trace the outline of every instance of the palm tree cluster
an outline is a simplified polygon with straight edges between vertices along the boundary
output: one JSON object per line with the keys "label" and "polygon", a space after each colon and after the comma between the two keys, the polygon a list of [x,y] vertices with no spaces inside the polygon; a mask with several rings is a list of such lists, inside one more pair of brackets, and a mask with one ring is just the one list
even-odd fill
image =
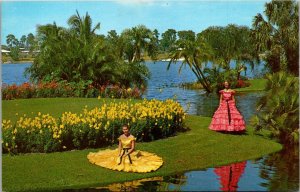
{"label": "palm tree cluster", "polygon": [[[243,26],[237,26],[232,24],[225,27],[210,27],[196,35],[188,31],[179,35],[179,39],[175,43],[175,47],[170,53],[171,60],[168,66],[168,69],[172,63],[176,63],[178,59],[182,58],[184,59],[180,68],[180,71],[183,66],[188,65],[196,76],[198,80],[206,91],[207,93],[211,93],[220,89],[220,86],[224,80],[229,80],[236,83],[240,78],[241,71],[245,70],[247,64],[253,69],[255,63],[258,63],[259,60],[254,48],[251,44],[252,40],[250,36],[250,28]],[[231,68],[230,65],[233,60],[235,64],[235,68]],[[211,67],[206,66],[208,63],[212,63]]]}
{"label": "palm tree cluster", "polygon": [[22,35],[22,36],[20,39],[20,40],[13,35],[14,34],[9,34],[6,36],[6,40],[7,46],[0,46],[7,50],[11,50],[10,51],[9,55],[13,60],[18,61],[20,57],[20,48],[24,48],[22,49],[27,50],[32,54],[32,53],[37,47],[37,43],[33,34],[31,33],[30,33],[26,36],[27,35]]}
{"label": "palm tree cluster", "polygon": [[252,36],[254,37],[256,49],[264,55],[267,65],[271,70],[273,72],[277,72],[281,70],[284,70],[294,75],[299,76],[299,36],[298,38],[299,30],[299,13],[298,15],[299,3],[293,0],[285,1],[276,1],[272,0],[272,1],[265,4],[265,17],[260,13],[255,16],[253,22]]}
{"label": "palm tree cluster", "polygon": [[92,85],[96,87],[105,84],[118,84],[125,87],[136,86],[140,87],[145,86],[150,75],[148,68],[142,62],[141,56],[144,51],[150,53],[154,56],[151,51],[154,50],[152,32],[144,26],[139,26],[124,30],[120,37],[115,31],[110,31],[107,37],[96,34],[96,30],[100,30],[100,22],[93,27],[91,17],[87,14],[81,18],[77,11],[76,14],[70,17],[68,21],[69,28],[57,26],[56,23],[38,26],[37,33],[37,38],[40,45],[40,51],[31,67],[27,69],[27,73],[30,73],[32,81],[50,81],[54,80],[59,81],[63,80],[69,82],[82,82],[80,81],[92,82]]}
{"label": "palm tree cluster", "polygon": [[34,35],[31,33],[30,32],[27,36],[23,34],[19,41],[13,34],[8,34],[6,37],[6,41],[8,48],[17,47],[25,48],[25,49],[29,50],[33,50],[34,47],[35,49],[36,44]]}

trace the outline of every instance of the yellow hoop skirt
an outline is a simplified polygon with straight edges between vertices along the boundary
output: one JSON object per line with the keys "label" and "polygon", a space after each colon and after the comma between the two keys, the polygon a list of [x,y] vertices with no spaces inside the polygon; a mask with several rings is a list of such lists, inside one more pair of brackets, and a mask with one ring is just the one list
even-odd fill
{"label": "yellow hoop skirt", "polygon": [[122,159],[121,164],[117,164],[121,161],[120,160],[118,156],[118,149],[113,150],[109,149],[105,149],[95,153],[90,152],[87,156],[88,160],[92,163],[102,167],[110,169],[119,171],[132,172],[137,172],[144,173],[154,171],[161,167],[163,163],[163,159],[155,154],[143,151],[133,151],[130,155],[132,161],[131,165],[128,156],[123,156]]}

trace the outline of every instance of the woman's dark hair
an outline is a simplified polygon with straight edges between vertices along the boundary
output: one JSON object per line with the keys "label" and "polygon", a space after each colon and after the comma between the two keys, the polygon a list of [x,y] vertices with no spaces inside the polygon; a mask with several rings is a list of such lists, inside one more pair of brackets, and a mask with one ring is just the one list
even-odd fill
{"label": "woman's dark hair", "polygon": [[225,86],[225,82],[229,83],[228,84],[228,86],[230,86],[230,82],[228,81],[224,81],[223,84],[223,86]]}
{"label": "woman's dark hair", "polygon": [[128,129],[129,129],[129,126],[127,124],[123,124],[122,127],[122,128],[125,127]]}

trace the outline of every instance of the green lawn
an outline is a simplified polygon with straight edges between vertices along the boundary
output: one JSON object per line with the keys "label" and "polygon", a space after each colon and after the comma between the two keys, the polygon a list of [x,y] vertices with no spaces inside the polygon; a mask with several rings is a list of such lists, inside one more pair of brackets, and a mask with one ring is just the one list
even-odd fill
{"label": "green lawn", "polygon": [[252,84],[248,87],[235,89],[236,91],[241,92],[257,91],[263,91],[265,87],[265,85],[267,81],[266,79],[255,79],[248,81]]}
{"label": "green lawn", "polygon": [[[248,87],[242,88],[233,89],[239,92],[262,91],[264,90],[265,85],[267,81],[266,79],[253,79],[248,81],[252,84]],[[198,90],[196,89],[203,89],[203,86],[199,83],[195,82],[191,82],[189,83],[185,83],[181,86],[188,89]]]}
{"label": "green lawn", "polygon": [[[185,171],[210,167],[251,159],[257,158],[269,153],[277,151],[281,149],[281,145],[275,142],[253,134],[253,129],[249,126],[247,133],[243,135],[235,135],[218,133],[207,129],[211,119],[206,117],[196,116],[188,116],[186,123],[190,130],[169,138],[146,143],[137,143],[137,149],[156,153],[163,158],[164,164],[160,169],[155,172],[143,174],[137,173],[126,173],[109,170],[89,163],[86,156],[89,152],[100,150],[98,149],[90,149],[57,153],[43,154],[28,154],[13,156],[3,155],[2,162],[2,183],[4,191],[51,190],[73,188],[85,188],[93,186],[100,186],[115,182],[120,182],[156,176],[163,176]],[[7,119],[13,116],[15,112],[22,114],[29,111],[50,113],[54,116],[58,116],[64,111],[70,111],[74,112],[79,111],[86,105],[92,107],[100,104],[104,101],[109,101],[111,100],[83,99],[61,99],[38,99],[7,101],[3,101],[3,116]],[[110,148],[117,147],[116,145]]]}
{"label": "green lawn", "polygon": [[[45,114],[49,113],[51,115],[55,117],[59,117],[64,112],[69,112],[77,113],[82,112],[82,110],[86,105],[89,110],[97,106],[101,106],[105,102],[110,102],[114,100],[117,102],[124,102],[128,100],[124,99],[111,99],[81,98],[39,98],[37,99],[27,99],[5,100],[2,101],[2,119],[16,121],[21,115],[25,114],[28,116],[35,116],[39,112]],[[137,102],[142,100],[133,100],[130,102]]]}
{"label": "green lawn", "polygon": [[[252,84],[249,87],[236,89],[235,90],[239,92],[243,92],[258,91],[263,91],[265,87],[267,80],[268,79],[255,79],[248,81]],[[298,82],[298,77],[289,77],[289,79],[295,78]]]}

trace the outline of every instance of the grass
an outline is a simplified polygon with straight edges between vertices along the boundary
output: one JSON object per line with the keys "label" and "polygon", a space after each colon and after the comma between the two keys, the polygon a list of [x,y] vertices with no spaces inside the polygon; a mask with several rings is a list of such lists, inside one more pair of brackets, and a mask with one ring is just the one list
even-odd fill
{"label": "grass", "polygon": [[[24,191],[33,190],[37,191],[66,189],[75,188],[83,188],[101,186],[111,183],[138,179],[157,176],[164,176],[174,174],[180,172],[217,166],[250,159],[254,159],[281,149],[281,145],[273,141],[265,139],[261,136],[255,135],[251,127],[247,128],[247,133],[243,135],[224,134],[211,131],[207,128],[212,118],[197,116],[187,116],[186,124],[191,130],[169,138],[146,143],[137,143],[137,149],[156,153],[163,158],[164,164],[160,169],[155,172],[143,174],[137,173],[127,173],[114,171],[90,164],[86,157],[89,152],[94,152],[100,149],[89,149],[77,151],[62,152],[46,154],[26,154],[14,156],[3,155],[2,160],[2,182],[4,191]],[[56,99],[38,99],[7,101],[3,101],[3,116],[7,118],[13,116],[16,111],[20,114],[30,111],[39,112],[46,112],[58,117],[64,111],[70,111],[74,112],[79,111],[86,105],[92,107],[100,104],[105,101],[112,101],[109,99],[100,100],[94,99],[69,99],[58,98]],[[109,148],[115,148],[118,146],[114,145]],[[18,106],[16,110],[14,106]]]}
{"label": "grass", "polygon": [[[86,98],[40,98],[36,99],[28,99],[6,100],[2,100],[2,112],[3,110],[2,119],[15,121],[21,116],[25,113],[28,117],[35,116],[40,111],[43,115],[48,113],[54,117],[59,117],[64,112],[69,111],[75,113],[83,112],[81,111],[86,105],[89,110],[97,106],[101,106],[105,102],[110,102],[114,100],[117,102],[128,101],[125,99],[110,99],[104,98],[106,99]],[[132,102],[137,102],[140,100],[132,100]]]}
{"label": "grass", "polygon": [[[252,84],[248,87],[242,88],[233,89],[239,92],[246,92],[263,91],[265,87],[265,85],[267,80],[265,79],[253,79],[248,81]],[[204,87],[198,82],[191,82],[187,83],[183,83],[181,86],[181,87],[189,89],[201,89]]]}
{"label": "grass", "polygon": [[250,80],[248,81],[252,84],[248,87],[235,89],[236,91],[241,92],[259,91],[263,91],[265,87],[265,85],[267,81],[266,79],[252,79],[254,80]]}

